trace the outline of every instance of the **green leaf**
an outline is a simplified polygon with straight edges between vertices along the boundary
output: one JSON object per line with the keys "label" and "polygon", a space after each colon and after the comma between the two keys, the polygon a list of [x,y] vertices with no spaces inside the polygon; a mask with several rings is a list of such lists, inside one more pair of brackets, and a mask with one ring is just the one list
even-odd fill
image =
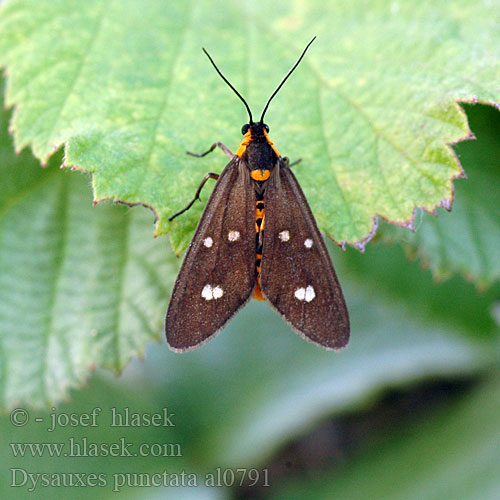
{"label": "green leaf", "polygon": [[418,221],[416,233],[411,234],[389,225],[384,225],[383,239],[391,241],[402,241],[409,254],[420,256],[432,270],[434,275],[440,279],[448,277],[453,273],[460,273],[481,287],[488,286],[500,278],[500,259],[498,259],[500,244],[500,114],[496,107],[462,104],[467,114],[473,132],[478,140],[461,142],[454,146],[469,180],[456,182],[456,191],[453,212],[449,214],[441,208],[437,210],[438,218],[425,213]]}
{"label": "green leaf", "polygon": [[392,436],[373,450],[347,466],[328,474],[319,474],[295,481],[280,494],[269,496],[275,500],[282,499],[293,500],[307,497],[319,500],[337,498],[355,498],[361,500],[376,498],[391,500],[496,500],[500,489],[500,462],[497,457],[500,444],[500,429],[498,425],[498,416],[500,405],[499,379],[497,375],[457,403],[451,405],[426,422],[396,431],[396,436]]}
{"label": "green leaf", "polygon": [[91,367],[104,366],[119,371],[133,355],[142,353],[145,340],[159,338],[161,316],[166,306],[169,287],[177,267],[176,259],[166,251],[164,242],[152,241],[150,229],[152,220],[144,210],[131,212],[125,207],[106,205],[92,208],[87,176],[59,170],[60,155],[55,155],[44,170],[27,150],[16,157],[6,130],[7,113],[0,112],[0,183],[2,190],[0,201],[0,353],[0,407],[10,407],[19,402],[28,402],[37,407],[63,398],[69,387],[82,382]]}
{"label": "green leaf", "polygon": [[169,232],[176,252],[184,248],[200,214],[201,205],[171,225],[166,219],[189,201],[205,172],[221,170],[226,160],[219,152],[204,160],[186,157],[185,150],[201,151],[219,139],[235,150],[241,125],[246,119],[243,106],[220,79],[199,49],[206,45],[224,72],[247,98],[256,114],[313,34],[319,36],[301,66],[276,98],[266,116],[278,150],[292,158],[304,158],[296,170],[322,229],[336,241],[362,245],[372,235],[374,215],[402,225],[410,224],[416,206],[431,211],[438,205],[450,205],[452,180],[462,173],[448,145],[468,134],[465,117],[456,99],[500,100],[494,83],[500,75],[496,59],[499,32],[491,27],[499,8],[498,1],[482,4],[480,9],[465,0],[450,2],[395,3],[390,0],[325,3],[320,1],[223,3],[171,1],[167,6],[159,0],[108,2],[101,0],[7,0],[0,14],[0,63],[8,69],[8,104],[17,106],[12,125],[17,149],[31,144],[36,156],[45,162],[57,146],[65,144],[65,162],[93,173],[94,198],[148,204],[158,216],[157,234]]}

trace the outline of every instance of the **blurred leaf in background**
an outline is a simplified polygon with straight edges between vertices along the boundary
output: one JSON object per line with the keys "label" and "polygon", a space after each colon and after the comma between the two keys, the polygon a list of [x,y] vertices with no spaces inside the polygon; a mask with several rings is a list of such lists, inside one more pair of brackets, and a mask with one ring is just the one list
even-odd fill
{"label": "blurred leaf in background", "polygon": [[302,481],[292,482],[282,493],[267,498],[292,500],[307,498],[322,500],[334,498],[373,498],[421,500],[466,499],[496,500],[500,489],[500,466],[498,461],[500,445],[500,427],[497,422],[500,408],[499,378],[494,378],[480,385],[459,402],[454,402],[436,412],[430,420],[421,422],[408,428],[398,428],[382,442],[348,466],[332,472],[323,472]]}
{"label": "blurred leaf in background", "polygon": [[[0,9],[0,63],[6,66],[8,105],[16,105],[10,125],[18,155],[7,132],[8,111],[0,113],[0,403],[6,411],[0,418],[0,497],[5,499],[28,495],[29,483],[13,488],[13,467],[32,473],[103,473],[105,485],[82,487],[33,486],[32,498],[111,498],[116,481],[169,472],[196,474],[198,488],[125,483],[118,494],[124,498],[271,498],[498,499],[500,468],[498,412],[499,310],[499,162],[500,114],[493,106],[462,104],[476,139],[446,146],[468,135],[467,121],[456,99],[498,102],[498,3],[454,1],[446,4],[386,2],[305,2],[243,5],[229,1],[216,10],[210,2],[133,2],[9,0]],[[202,150],[218,139],[235,148],[244,111],[198,50],[205,45],[256,110],[260,107],[312,34],[319,35],[313,51],[270,108],[269,121],[278,148],[293,158],[304,158],[296,170],[321,227],[331,238],[360,246],[370,235],[375,214],[407,226],[416,207],[449,206],[452,178],[460,174],[456,154],[469,178],[456,180],[453,213],[437,208],[438,217],[417,213],[415,234],[386,224],[366,253],[330,247],[352,317],[352,344],[340,354],[323,351],[297,337],[265,303],[251,303],[220,336],[199,350],[178,356],[159,343],[162,320],[178,264],[163,238],[152,239],[153,218],[148,210],[105,204],[92,208],[91,177],[59,167],[61,163],[91,172],[94,197],[148,204],[157,212],[157,234],[168,231],[177,253],[188,243],[203,204],[169,229],[164,219],[190,199],[204,172],[221,170],[225,160],[219,156],[199,162],[185,156],[184,150]],[[415,394],[414,418],[399,418],[383,430],[363,426],[357,437],[347,431],[342,438],[353,442],[340,464],[331,459],[300,469],[288,451],[290,466],[282,475],[275,472],[286,449],[312,449],[315,429],[327,429],[320,440],[327,458],[341,454],[335,423],[355,421],[368,413],[383,418],[387,394]],[[268,488],[204,487],[206,473],[240,467],[271,471]],[[94,443],[130,443],[135,456],[65,456],[71,439],[81,444],[85,438]],[[171,411],[173,426],[110,426],[111,411],[127,408],[141,415]],[[68,425],[49,432],[52,414],[87,414],[102,407],[98,426]],[[64,444],[63,456],[21,456],[16,442]],[[433,407],[419,392],[424,385],[438,398],[443,383],[454,384],[455,393]],[[30,418],[26,426],[15,426],[7,411],[24,404]],[[89,378],[83,390],[71,389]],[[117,378],[102,367],[123,373]],[[145,352],[145,360],[128,361]],[[64,160],[56,149],[64,144]]]}

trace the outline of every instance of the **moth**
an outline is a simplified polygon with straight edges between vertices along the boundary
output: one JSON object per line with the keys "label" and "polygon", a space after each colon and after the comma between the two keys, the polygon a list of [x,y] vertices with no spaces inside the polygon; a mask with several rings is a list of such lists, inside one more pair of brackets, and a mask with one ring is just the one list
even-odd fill
{"label": "moth", "polygon": [[180,352],[190,350],[203,344],[220,332],[237,312],[253,297],[260,300],[266,300],[303,339],[337,351],[346,346],[349,339],[349,317],[342,291],[325,245],[305,196],[297,181],[287,157],[281,155],[269,136],[269,128],[263,119],[271,101],[299,64],[312,42],[313,38],[267,101],[259,121],[254,122],[247,102],[221,72],[207,51],[203,50],[219,75],[244,103],[250,119],[242,128],[243,140],[234,154],[223,144],[216,141],[205,153],[190,155],[202,157],[219,147],[231,159],[221,174],[210,173],[205,176],[193,199],[184,209],[172,216],[171,220],[188,210],[199,197],[201,190],[208,179],[215,179],[216,183],[200,219],[175,283],[165,320],[166,338],[171,349]]}

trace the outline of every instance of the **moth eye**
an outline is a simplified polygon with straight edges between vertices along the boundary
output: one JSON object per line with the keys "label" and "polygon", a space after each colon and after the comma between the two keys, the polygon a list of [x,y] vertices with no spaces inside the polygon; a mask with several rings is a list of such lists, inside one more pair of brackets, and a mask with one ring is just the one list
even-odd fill
{"label": "moth eye", "polygon": [[266,124],[264,124],[264,127],[267,133],[268,132],[269,134],[269,126]]}
{"label": "moth eye", "polygon": [[241,129],[242,135],[245,135],[248,131],[250,127],[249,124],[246,124],[242,126],[242,131]]}

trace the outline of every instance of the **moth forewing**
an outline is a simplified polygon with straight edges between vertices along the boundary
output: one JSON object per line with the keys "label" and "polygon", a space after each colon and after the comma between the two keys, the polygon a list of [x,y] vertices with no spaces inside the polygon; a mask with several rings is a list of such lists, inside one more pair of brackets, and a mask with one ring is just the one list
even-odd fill
{"label": "moth forewing", "polygon": [[183,351],[197,347],[219,332],[235,314],[250,298],[255,286],[256,275],[255,266],[255,232],[254,225],[255,203],[255,193],[248,179],[248,170],[239,157],[234,157],[222,172],[214,188],[196,229],[192,242],[187,251],[173,290],[165,322],[167,341],[172,350]]}
{"label": "moth forewing", "polygon": [[341,349],[347,345],[349,338],[349,318],[343,295],[326,247],[305,197],[294,175],[286,163],[281,158],[267,186],[264,198],[266,210],[266,225],[263,238],[263,246],[260,285],[264,296],[292,327],[299,334],[306,339],[330,349]]}

